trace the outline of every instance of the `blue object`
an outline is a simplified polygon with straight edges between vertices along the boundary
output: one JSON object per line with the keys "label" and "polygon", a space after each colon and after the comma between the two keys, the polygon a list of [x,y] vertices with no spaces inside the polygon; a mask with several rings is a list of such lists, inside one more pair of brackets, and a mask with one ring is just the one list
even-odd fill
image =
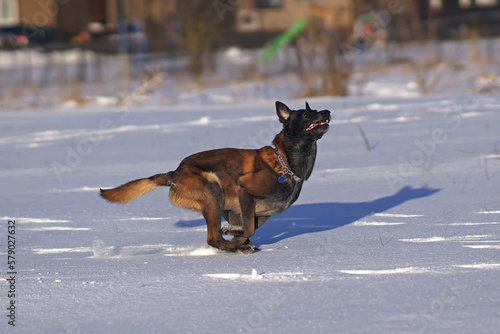
{"label": "blue object", "polygon": [[282,183],[285,181],[285,177],[284,176],[280,176],[278,180],[281,184]]}

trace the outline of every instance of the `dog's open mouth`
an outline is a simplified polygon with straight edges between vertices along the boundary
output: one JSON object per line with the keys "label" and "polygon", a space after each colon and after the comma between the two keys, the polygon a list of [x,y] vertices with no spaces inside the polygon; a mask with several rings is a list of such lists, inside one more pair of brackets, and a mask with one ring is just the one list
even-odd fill
{"label": "dog's open mouth", "polygon": [[317,127],[330,124],[328,119],[326,120],[320,121],[313,123],[309,124],[305,131],[310,131]]}

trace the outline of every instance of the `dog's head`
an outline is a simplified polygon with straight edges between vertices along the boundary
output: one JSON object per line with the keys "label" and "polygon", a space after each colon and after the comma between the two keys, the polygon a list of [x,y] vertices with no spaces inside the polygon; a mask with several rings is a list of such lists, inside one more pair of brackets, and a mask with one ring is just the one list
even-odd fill
{"label": "dog's head", "polygon": [[330,121],[330,110],[325,110],[317,111],[310,108],[306,101],[306,109],[290,110],[286,105],[279,101],[276,101],[276,111],[280,121],[283,125],[285,135],[292,137],[297,137],[310,138],[316,140],[320,139],[328,130]]}

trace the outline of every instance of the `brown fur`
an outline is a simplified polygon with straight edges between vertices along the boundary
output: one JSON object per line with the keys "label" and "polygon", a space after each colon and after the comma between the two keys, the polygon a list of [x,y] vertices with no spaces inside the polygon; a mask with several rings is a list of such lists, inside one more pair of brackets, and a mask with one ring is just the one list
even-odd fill
{"label": "brown fur", "polygon": [[124,204],[136,199],[155,189],[156,189],[157,185],[153,182],[148,179],[140,179],[138,180],[132,181],[114,189],[105,190],[101,190],[102,197],[111,202],[115,202]]}
{"label": "brown fur", "polygon": [[115,202],[125,204],[138,198],[154,190],[159,186],[166,185],[170,185],[170,181],[171,173],[165,174],[158,174],[149,178],[144,178],[131,181],[116,188],[105,190],[100,188],[100,193],[103,198],[110,202]]}
{"label": "brown fur", "polygon": [[[101,196],[110,202],[127,203],[153,190],[159,186],[170,186],[170,202],[177,206],[201,212],[207,223],[207,243],[222,250],[251,252],[254,248],[248,238],[270,217],[285,210],[298,198],[303,182],[311,173],[316,155],[316,142],[326,131],[330,116],[329,111],[316,112],[310,109],[308,105],[306,110],[291,111],[284,104],[276,102],[277,113],[285,129],[275,137],[273,143],[284,162],[295,174],[286,176],[284,182],[277,181],[283,173],[283,167],[278,160],[278,156],[272,147],[268,146],[256,150],[227,148],[196,153],[184,159],[175,171],[129,182],[114,189],[101,190]],[[230,225],[221,230],[221,222],[223,216]],[[309,124],[319,125],[313,130],[305,130]],[[227,240],[222,237],[223,234],[232,235],[233,239]]]}

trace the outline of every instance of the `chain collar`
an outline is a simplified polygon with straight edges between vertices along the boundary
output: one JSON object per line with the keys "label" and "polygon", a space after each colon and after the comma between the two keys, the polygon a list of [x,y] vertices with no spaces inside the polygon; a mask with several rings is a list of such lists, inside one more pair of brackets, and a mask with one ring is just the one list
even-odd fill
{"label": "chain collar", "polygon": [[282,170],[282,175],[277,180],[281,183],[285,182],[285,175],[289,175],[290,176],[297,182],[301,182],[303,180],[302,179],[295,175],[286,164],[283,158],[279,153],[277,149],[278,148],[273,147],[273,149],[277,156],[278,162],[280,163]]}

